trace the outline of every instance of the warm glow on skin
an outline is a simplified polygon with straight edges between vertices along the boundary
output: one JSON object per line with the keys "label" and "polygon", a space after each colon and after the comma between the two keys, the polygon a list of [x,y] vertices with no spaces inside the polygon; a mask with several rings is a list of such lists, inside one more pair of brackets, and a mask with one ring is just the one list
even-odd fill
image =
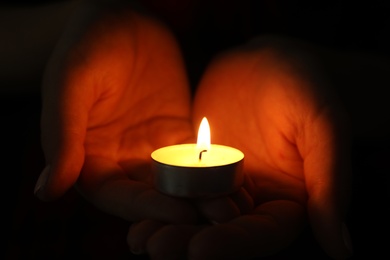
{"label": "warm glow on skin", "polygon": [[[250,178],[259,185],[257,200],[262,202],[273,199],[291,199],[304,205],[306,200],[303,171],[303,162],[296,145],[293,141],[297,140],[299,128],[291,122],[302,121],[307,115],[304,103],[296,98],[287,84],[291,86],[298,83],[294,82],[287,75],[270,64],[275,64],[271,53],[263,52],[251,58],[251,53],[245,53],[241,56],[231,56],[216,62],[209,73],[205,77],[200,86],[195,105],[195,120],[199,120],[199,116],[204,113],[213,124],[213,138],[214,142],[236,147],[245,153],[245,171],[253,173]],[[290,112],[298,109],[302,111],[300,119]],[[235,76],[231,78],[223,75],[230,74]]]}
{"label": "warm glow on skin", "polygon": [[[255,210],[260,216],[266,213],[279,223],[273,229],[276,241],[263,241],[261,236],[257,237],[259,243],[270,243],[269,251],[278,250],[275,244],[289,243],[299,231],[303,215],[307,209],[310,215],[317,217],[316,221],[330,220],[341,223],[332,208],[323,206],[334,200],[331,186],[344,185],[346,178],[338,183],[335,179],[349,176],[348,140],[344,126],[344,112],[339,106],[338,100],[321,83],[306,78],[305,71],[294,67],[294,60],[282,59],[277,49],[245,50],[232,52],[215,60],[208,69],[200,84],[194,103],[194,122],[199,122],[204,115],[213,123],[213,142],[225,144],[240,149],[245,155],[244,168],[248,178],[245,188],[254,198]],[[333,205],[345,210],[348,199],[348,188],[339,189],[339,201]],[[321,232],[338,239],[339,226],[326,230],[323,224],[317,223],[319,227],[313,232]],[[199,244],[194,243],[193,253],[197,252],[196,246],[207,245],[206,233],[198,236]],[[237,219],[237,226],[248,225],[253,219]],[[322,241],[328,253],[346,249],[332,247],[326,248],[327,242]],[[290,209],[283,213],[277,210],[283,207]],[[209,235],[220,235],[214,228]],[[258,254],[266,253],[264,248],[259,250]],[[249,241],[256,238],[244,236]],[[256,223],[267,222],[267,218]],[[293,225],[297,229],[288,229]],[[276,224],[272,221],[267,226]],[[236,232],[233,226],[231,232]],[[339,245],[344,242],[338,240]]]}
{"label": "warm glow on skin", "polygon": [[[105,14],[85,16],[91,9],[87,8],[76,17],[55,51],[48,65],[43,84],[42,143],[47,165],[38,187],[36,195],[43,200],[58,198],[73,186],[90,202],[105,212],[120,217],[133,223],[128,235],[128,246],[153,258],[186,254],[204,259],[264,256],[283,249],[296,239],[308,218],[314,234],[320,244],[329,255],[343,258],[348,253],[342,240],[341,226],[348,201],[349,165],[343,113],[321,75],[313,74],[315,63],[306,57],[304,51],[293,48],[282,49],[260,46],[239,49],[219,56],[205,71],[193,101],[191,103],[188,81],[179,47],[171,33],[162,25],[150,18],[121,8],[112,10],[106,6]],[[181,143],[196,143],[195,133],[203,116],[212,122],[212,143],[236,147],[245,154],[244,169],[247,177],[243,188],[230,195],[212,199],[189,201],[160,194],[151,184],[150,155],[156,148]],[[211,225],[206,220],[220,225]],[[87,21],[94,17],[99,20]]]}
{"label": "warm glow on skin", "polygon": [[[163,146],[186,142],[194,142],[194,134],[190,120],[190,94],[182,59],[172,35],[160,24],[154,20],[127,11],[119,16],[117,13],[107,14],[89,25],[88,31],[70,47],[66,43],[58,47],[47,70],[44,84],[43,125],[43,145],[46,154],[46,158],[57,178],[49,180],[50,184],[40,196],[49,198],[58,197],[77,181],[78,190],[101,209],[131,221],[142,219],[149,215],[155,216],[160,214],[163,219],[173,218],[181,222],[192,218],[193,211],[188,205],[169,198],[166,204],[160,204],[161,195],[156,192],[149,193],[144,199],[155,200],[157,204],[152,211],[147,203],[136,200],[132,203],[140,206],[139,211],[129,214],[127,203],[122,197],[135,197],[142,192],[152,190],[150,184],[143,183],[152,180],[147,166],[152,151]],[[157,209],[171,204],[171,212]],[[55,104],[50,102],[60,96],[60,102]],[[139,183],[133,181],[144,181]]]}

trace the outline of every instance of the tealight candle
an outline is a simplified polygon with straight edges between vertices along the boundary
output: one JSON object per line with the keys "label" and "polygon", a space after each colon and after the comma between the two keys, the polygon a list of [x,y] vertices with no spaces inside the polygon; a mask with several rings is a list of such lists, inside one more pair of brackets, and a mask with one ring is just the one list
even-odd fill
{"label": "tealight candle", "polygon": [[215,197],[229,194],[237,190],[242,186],[244,179],[242,168],[243,164],[244,154],[239,150],[235,148],[227,146],[210,143],[210,129],[207,119],[203,118],[199,128],[197,144],[183,144],[168,146],[155,150],[151,155],[153,162],[154,182],[156,189],[163,193],[174,196],[190,198]]}

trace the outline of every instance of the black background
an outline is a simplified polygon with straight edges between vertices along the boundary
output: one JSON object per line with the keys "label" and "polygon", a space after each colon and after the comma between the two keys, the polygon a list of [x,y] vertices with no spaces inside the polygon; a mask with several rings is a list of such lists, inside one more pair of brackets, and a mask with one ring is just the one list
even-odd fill
{"label": "black background", "polygon": [[[31,81],[4,82],[0,79],[1,85],[13,85],[28,84],[34,87],[25,92],[0,92],[0,102],[1,168],[3,201],[2,214],[3,237],[6,259],[68,259],[76,257],[92,259],[147,259],[147,257],[131,255],[126,245],[126,235],[129,223],[101,212],[82,199],[75,191],[71,190],[62,198],[54,202],[44,203],[32,196],[35,182],[44,166],[44,160],[40,145],[40,95],[39,91],[40,77]],[[206,4],[201,8],[188,28],[178,28],[176,32],[184,52],[193,88],[210,58],[217,52],[244,42],[257,34],[279,34],[296,37],[337,49],[362,51],[388,57],[390,42],[387,38],[389,31],[389,10],[383,1],[366,1],[359,4],[355,1],[313,1],[309,6],[298,1],[248,1],[250,8],[245,10],[244,14],[222,18],[222,23],[216,22],[216,13],[225,8],[229,10],[229,5],[240,6],[240,1],[219,1],[225,4]],[[350,230],[355,252],[353,259],[378,259],[389,255],[389,209],[390,141],[387,139],[372,141],[353,139],[353,198],[347,221]],[[328,259],[318,246],[308,228],[290,248],[268,259]],[[28,5],[36,6],[50,1],[25,1]],[[8,1],[9,5],[23,4],[23,1]],[[174,26],[176,21],[161,16]]]}

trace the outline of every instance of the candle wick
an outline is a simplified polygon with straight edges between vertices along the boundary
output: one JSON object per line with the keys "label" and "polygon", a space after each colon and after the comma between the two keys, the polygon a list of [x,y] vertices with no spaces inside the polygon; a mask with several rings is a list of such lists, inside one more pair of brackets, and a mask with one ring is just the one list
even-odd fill
{"label": "candle wick", "polygon": [[202,158],[202,154],[203,152],[207,152],[207,150],[202,150],[199,154],[199,160],[200,162]]}

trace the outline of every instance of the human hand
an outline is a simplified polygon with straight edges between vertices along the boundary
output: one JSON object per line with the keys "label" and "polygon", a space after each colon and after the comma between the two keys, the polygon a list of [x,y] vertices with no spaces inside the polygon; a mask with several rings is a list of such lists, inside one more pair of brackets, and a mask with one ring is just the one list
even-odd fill
{"label": "human hand", "polygon": [[[198,124],[204,115],[210,122],[212,142],[236,147],[245,153],[244,168],[247,178],[244,188],[253,198],[255,209],[250,212],[245,212],[232,219],[216,225],[197,226],[185,225],[165,225],[150,221],[144,221],[133,226],[129,232],[128,243],[143,248],[155,259],[172,258],[186,255],[191,259],[247,259],[264,256],[278,252],[295,240],[301,231],[307,216],[314,234],[319,243],[328,255],[336,259],[343,259],[351,255],[349,235],[344,223],[349,198],[350,172],[349,137],[346,121],[346,116],[333,91],[308,48],[295,48],[289,49],[282,45],[273,46],[268,44],[251,46],[234,51],[216,59],[207,70],[197,91],[194,103],[194,125]],[[207,215],[210,209],[205,209],[203,213]],[[144,234],[141,239],[137,234]]]}
{"label": "human hand", "polygon": [[85,198],[104,211],[118,216],[130,221],[137,221],[148,218],[170,223],[192,223],[197,216],[193,207],[185,201],[163,195],[152,189],[149,165],[151,152],[158,147],[185,141],[193,137],[190,115],[190,94],[182,60],[176,44],[169,32],[158,22],[127,9],[114,9],[103,13],[91,6],[86,6],[75,19],[55,50],[44,77],[42,119],[42,145],[47,165],[37,182],[35,193],[41,200],[50,200],[58,198],[74,185]]}

